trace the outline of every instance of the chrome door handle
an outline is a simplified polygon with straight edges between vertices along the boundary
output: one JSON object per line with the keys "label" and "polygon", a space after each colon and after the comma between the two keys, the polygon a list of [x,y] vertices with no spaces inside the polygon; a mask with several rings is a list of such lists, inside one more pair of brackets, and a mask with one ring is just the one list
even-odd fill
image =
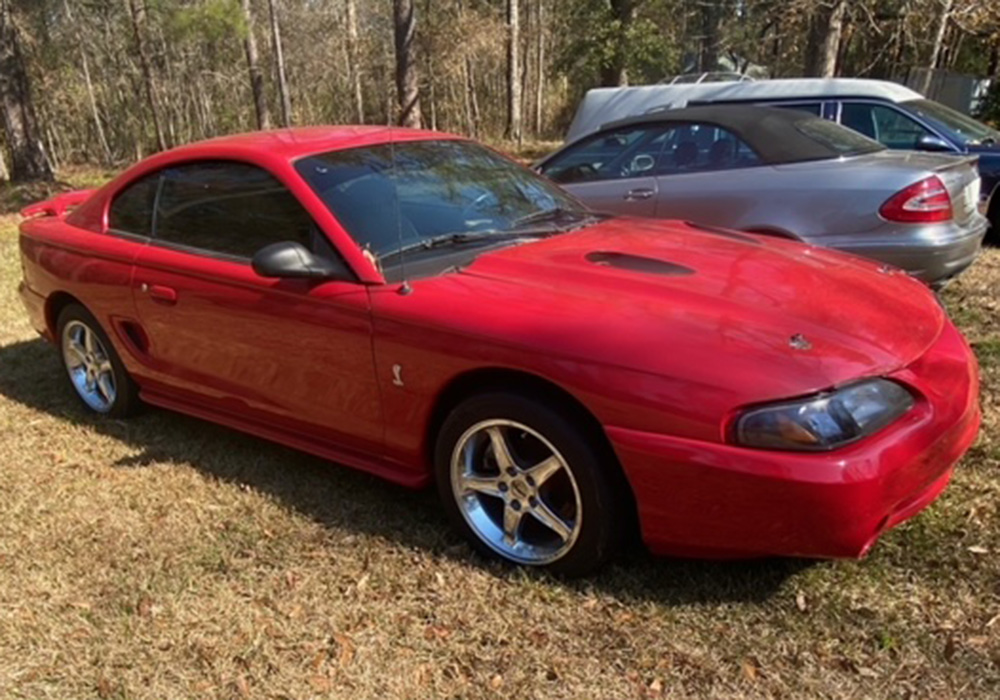
{"label": "chrome door handle", "polygon": [[654,190],[650,188],[637,188],[629,191],[624,195],[624,199],[628,201],[645,200],[651,198],[654,194]]}

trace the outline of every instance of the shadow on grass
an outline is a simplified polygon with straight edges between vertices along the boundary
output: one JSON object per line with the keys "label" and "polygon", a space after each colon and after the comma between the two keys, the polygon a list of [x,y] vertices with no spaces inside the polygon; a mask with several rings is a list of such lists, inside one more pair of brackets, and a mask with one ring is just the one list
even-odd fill
{"label": "shadow on grass", "polygon": [[[370,534],[471,565],[484,567],[500,577],[535,576],[490,563],[476,556],[449,529],[432,490],[413,492],[353,470],[335,467],[325,461],[242,433],[167,411],[152,409],[130,421],[107,420],[89,414],[71,393],[55,350],[39,338],[0,347],[0,395],[65,421],[93,429],[138,448],[139,453],[115,463],[122,468],[139,468],[161,463],[186,463],[212,477],[267,493],[294,510],[330,528]],[[605,571],[582,581],[561,583],[575,590],[606,592],[619,598],[651,600],[668,605],[720,602],[763,602],[772,596],[788,577],[812,565],[809,561],[776,559],[741,562],[712,562],[653,558],[635,546]]]}

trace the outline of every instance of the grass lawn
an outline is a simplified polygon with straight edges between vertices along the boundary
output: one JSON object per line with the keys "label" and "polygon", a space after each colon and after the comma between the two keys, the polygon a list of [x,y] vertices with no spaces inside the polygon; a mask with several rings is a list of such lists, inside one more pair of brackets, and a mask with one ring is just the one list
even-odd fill
{"label": "grass lawn", "polygon": [[[54,350],[33,335],[15,293],[19,271],[15,216],[0,219],[0,698],[571,698],[576,699],[690,697],[997,698],[1000,690],[1000,250],[990,250],[944,295],[948,307],[974,345],[982,363],[984,430],[943,497],[926,512],[886,536],[864,562],[765,561],[726,564],[655,559],[635,553],[592,579],[570,583],[483,563],[448,529],[432,493],[410,493],[367,476],[204,422],[154,409],[132,422],[98,420],[87,415],[71,395]],[[0,204],[8,209],[29,195],[4,192]],[[78,184],[96,176],[82,171],[65,175]]]}

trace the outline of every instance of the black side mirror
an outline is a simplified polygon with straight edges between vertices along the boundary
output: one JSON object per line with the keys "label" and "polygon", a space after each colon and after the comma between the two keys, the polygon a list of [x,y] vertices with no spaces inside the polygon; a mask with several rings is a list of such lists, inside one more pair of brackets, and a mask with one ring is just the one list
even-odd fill
{"label": "black side mirror", "polygon": [[953,147],[948,143],[942,139],[936,136],[925,134],[918,139],[916,146],[917,150],[932,152],[954,151]]}
{"label": "black side mirror", "polygon": [[317,256],[304,246],[296,242],[282,241],[264,247],[255,254],[251,261],[252,268],[259,276],[273,278],[302,278],[347,280],[354,278],[342,263],[336,262]]}

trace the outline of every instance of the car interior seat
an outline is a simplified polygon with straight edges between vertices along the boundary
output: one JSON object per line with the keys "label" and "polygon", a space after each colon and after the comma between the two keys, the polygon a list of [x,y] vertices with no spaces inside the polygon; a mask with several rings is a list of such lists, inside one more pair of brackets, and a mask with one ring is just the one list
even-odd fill
{"label": "car interior seat", "polygon": [[697,144],[693,141],[689,140],[680,142],[674,147],[673,156],[674,166],[678,169],[688,169],[692,167],[697,159],[699,154]]}
{"label": "car interior seat", "polygon": [[735,140],[726,138],[713,142],[710,148],[709,155],[709,163],[712,168],[723,168],[732,166],[735,161]]}

